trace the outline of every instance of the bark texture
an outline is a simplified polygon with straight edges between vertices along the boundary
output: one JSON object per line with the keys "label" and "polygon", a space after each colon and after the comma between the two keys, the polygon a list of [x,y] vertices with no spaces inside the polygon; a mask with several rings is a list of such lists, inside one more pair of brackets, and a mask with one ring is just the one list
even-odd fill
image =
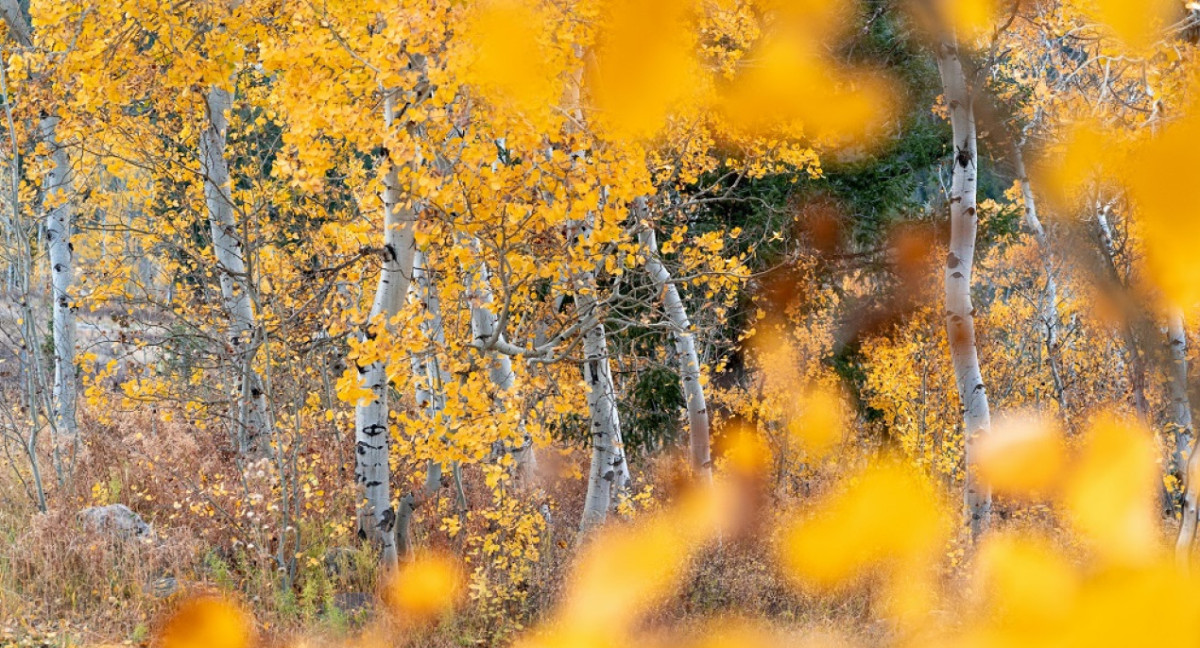
{"label": "bark texture", "polygon": [[1035,196],[1028,178],[1023,157],[1022,147],[1019,143],[1014,146],[1014,164],[1017,175],[1021,183],[1025,224],[1035,238],[1045,277],[1045,282],[1041,297],[1039,317],[1041,321],[1047,357],[1047,364],[1051,374],[1056,397],[1063,415],[1067,413],[1069,405],[1061,357],[1061,344],[1059,336],[1058,289],[1054,265],[1053,251],[1045,229],[1038,215]]}
{"label": "bark texture", "polygon": [[245,457],[260,458],[269,452],[271,421],[269,405],[262,378],[254,366],[254,360],[260,343],[259,334],[252,303],[244,246],[240,238],[232,200],[229,169],[225,154],[225,145],[228,126],[228,114],[232,106],[232,95],[229,91],[213,86],[206,95],[207,125],[200,136],[199,145],[201,168],[204,178],[204,194],[224,306],[229,321],[226,342],[239,375],[239,423],[238,440],[239,452]]}
{"label": "bark texture", "polygon": [[[490,274],[481,256],[481,247],[477,240],[473,244],[479,262],[472,273],[469,299],[471,307],[471,326],[472,336],[477,343],[485,348],[489,365],[489,378],[496,391],[496,408],[500,411],[505,410],[504,395],[512,392],[516,379],[510,355],[493,350],[497,346],[504,346],[506,342],[503,331],[499,330],[498,316],[495,310]],[[525,428],[523,417],[518,432],[521,441],[517,444],[506,444],[504,451],[513,457],[518,477],[526,484],[532,480],[536,466],[532,439]]]}
{"label": "bark texture", "polygon": [[[372,391],[372,396],[359,402],[355,409],[356,432],[356,458],[355,479],[363,488],[364,505],[358,517],[359,536],[377,543],[381,548],[382,561],[387,568],[397,563],[396,528],[396,512],[391,505],[389,450],[390,443],[388,394],[389,390],[386,362],[378,361],[358,368],[363,387]],[[377,323],[390,331],[390,321],[397,313],[411,281],[414,255],[414,213],[400,205],[401,193],[396,170],[390,160],[383,159],[383,186],[384,222],[382,264],[368,322],[360,334],[360,339],[365,340],[373,335],[372,326]],[[390,128],[394,121],[394,98],[390,96],[385,101],[385,122]]]}
{"label": "bark texture", "polygon": [[[602,318],[584,332],[582,373],[588,392],[587,399],[592,452],[588,475],[588,483],[581,523],[581,531],[585,532],[605,522],[609,509],[614,507],[629,478],[629,474],[623,446],[616,393],[609,360],[607,334]],[[596,295],[597,288],[594,271],[589,270],[577,273],[572,279],[578,318],[582,321],[595,317],[599,305]],[[592,226],[590,222],[583,222],[577,229],[576,236],[580,239],[590,238]]]}
{"label": "bark texture", "polygon": [[946,326],[957,389],[962,403],[965,443],[965,505],[973,538],[978,537],[989,526],[992,506],[991,491],[978,480],[973,464],[975,449],[981,437],[990,431],[990,414],[987,392],[982,375],[977,351],[971,288],[978,218],[976,205],[978,161],[973,102],[955,40],[947,37],[938,44],[937,61],[952,126],[954,161],[949,201],[951,233],[945,273]]}
{"label": "bark texture", "polygon": [[[689,430],[689,455],[693,472],[702,483],[710,483],[712,479],[710,437],[710,424],[700,370],[700,364],[691,323],[677,286],[661,260],[654,230],[648,227],[639,233],[639,241],[647,255],[645,267],[653,283],[662,294],[665,314],[670,323],[680,378],[685,396]],[[637,199],[634,207],[639,217],[648,216],[644,199]]]}
{"label": "bark texture", "polygon": [[1194,429],[1188,387],[1187,337],[1182,312],[1178,309],[1172,309],[1167,318],[1168,347],[1170,364],[1170,373],[1168,383],[1171,402],[1170,422],[1175,432],[1172,448],[1172,467],[1177,475],[1185,475],[1189,451],[1194,435]]}
{"label": "bark texture", "polygon": [[[74,272],[73,237],[74,201],[73,173],[67,149],[58,140],[56,131],[61,118],[49,113],[38,122],[39,137],[49,147],[51,163],[41,182],[47,207],[44,228],[50,269],[52,297],[52,336],[54,344],[54,359],[53,414],[57,435],[55,452],[72,451],[77,447],[78,431],[76,414],[77,392],[77,377],[75,361],[75,306],[72,291]],[[0,0],[0,14],[13,38],[23,47],[32,47],[33,33],[18,0]]]}

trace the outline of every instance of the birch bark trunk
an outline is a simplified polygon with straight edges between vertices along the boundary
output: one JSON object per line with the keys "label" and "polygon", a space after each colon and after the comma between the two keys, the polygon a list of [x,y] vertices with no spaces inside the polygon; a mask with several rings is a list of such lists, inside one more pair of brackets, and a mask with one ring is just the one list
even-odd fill
{"label": "birch bark trunk", "polygon": [[[445,423],[446,385],[454,378],[438,358],[436,350],[445,347],[444,323],[437,288],[423,252],[415,251],[414,256],[411,287],[418,302],[422,304],[428,316],[420,325],[430,344],[430,349],[425,353],[412,355],[413,374],[416,381],[415,393],[418,406],[425,408],[429,420]],[[431,460],[427,463],[426,478],[421,493],[408,493],[401,498],[397,514],[396,534],[399,558],[408,558],[411,554],[410,532],[412,515],[417,507],[444,486],[444,467],[438,462]],[[466,510],[466,502],[459,475],[459,467],[457,462],[450,467],[456,487],[456,502],[461,512]]]}
{"label": "birch bark trunk", "polygon": [[[48,204],[44,228],[50,266],[52,297],[52,336],[54,343],[54,380],[53,395],[56,438],[55,447],[56,457],[67,451],[73,454],[78,445],[78,430],[76,414],[77,394],[75,356],[75,307],[72,294],[74,270],[73,248],[71,240],[73,234],[74,200],[73,174],[67,150],[57,139],[58,115],[51,114],[42,118],[38,125],[39,135],[49,148],[51,164],[43,179],[43,191]],[[23,47],[32,47],[32,28],[17,0],[0,0],[0,14],[13,38]]]}
{"label": "birch bark trunk", "polygon": [[937,61],[952,126],[954,155],[952,181],[949,199],[951,232],[945,276],[946,324],[955,379],[963,410],[965,449],[965,505],[973,538],[977,538],[990,524],[992,501],[990,490],[978,481],[972,461],[980,438],[990,431],[990,411],[977,351],[971,288],[977,226],[976,202],[978,161],[973,102],[955,40],[950,36],[938,44]]}
{"label": "birch bark trunk", "polygon": [[[1176,467],[1183,479],[1184,491],[1179,533],[1176,545],[1176,556],[1178,564],[1185,570],[1190,569],[1190,558],[1200,515],[1200,452],[1196,452],[1191,408],[1187,390],[1187,376],[1186,335],[1181,311],[1175,309],[1169,316],[1168,324],[1172,370],[1171,390],[1173,422],[1177,427],[1177,437],[1174,456]],[[1184,464],[1182,453],[1188,452],[1187,445],[1191,443],[1190,455]]]}
{"label": "birch bark trunk", "polygon": [[52,323],[54,346],[54,394],[56,430],[59,437],[59,449],[73,454],[78,444],[78,430],[76,416],[76,404],[77,380],[75,358],[75,306],[72,291],[74,268],[72,237],[73,233],[73,175],[66,149],[57,141],[56,132],[59,120],[58,116],[47,116],[40,121],[41,138],[51,149],[52,166],[46,173],[43,187],[50,206],[47,213],[45,228],[51,272],[52,300]]}
{"label": "birch bark trunk", "polygon": [[[470,292],[468,296],[471,310],[471,326],[472,336],[476,342],[489,347],[494,346],[493,342],[504,346],[506,342],[503,332],[498,330],[498,317],[493,306],[495,299],[491,288],[490,274],[486,265],[482,260],[481,247],[476,239],[472,244],[479,262],[470,275]],[[497,392],[496,406],[502,412],[505,406],[501,395],[511,394],[516,378],[509,355],[490,348],[485,352],[489,363],[489,378]],[[513,457],[518,477],[525,485],[532,482],[536,465],[532,439],[525,428],[523,415],[518,427],[521,438],[520,445],[515,447],[506,443],[505,451]]]}
{"label": "birch bark trunk", "polygon": [[1189,568],[1190,556],[1198,520],[1198,504],[1200,500],[1200,481],[1197,477],[1197,472],[1200,468],[1200,456],[1195,452],[1193,420],[1188,389],[1187,340],[1182,311],[1175,307],[1168,313],[1168,335],[1171,372],[1169,382],[1171,402],[1171,423],[1175,430],[1172,464],[1173,472],[1182,479],[1183,490],[1180,530],[1176,545],[1177,562],[1185,569]]}
{"label": "birch bark trunk", "polygon": [[1038,216],[1035,198],[1027,173],[1023,157],[1022,145],[1018,142],[1014,146],[1014,164],[1017,176],[1021,184],[1026,226],[1031,230],[1036,241],[1045,276],[1045,281],[1040,308],[1040,317],[1042,325],[1047,356],[1047,363],[1050,370],[1056,397],[1064,418],[1068,410],[1068,403],[1061,357],[1061,346],[1059,338],[1058,291],[1054,267],[1053,254],[1047,234]]}
{"label": "birch bark trunk", "polygon": [[[1137,332],[1138,324],[1129,312],[1122,328],[1122,332],[1128,360],[1125,364],[1135,411],[1142,420],[1149,423],[1149,404],[1146,396],[1147,372],[1147,362]],[[1096,217],[1097,231],[1104,268],[1112,282],[1120,288],[1125,288],[1117,266],[1117,251],[1108,217],[1109,205],[1103,205],[1097,210]]]}
{"label": "birch bark trunk", "polygon": [[[696,345],[691,323],[677,286],[660,259],[655,231],[648,225],[639,234],[639,241],[647,253],[645,267],[652,281],[662,295],[665,313],[672,326],[671,332],[674,343],[682,387],[685,395],[689,427],[690,464],[697,478],[704,484],[712,483],[711,467],[710,426]],[[645,199],[638,198],[634,206],[640,221],[648,216]]]}
{"label": "birch bark trunk", "polygon": [[228,164],[224,156],[229,112],[232,107],[232,93],[214,85],[206,95],[207,125],[200,135],[199,148],[201,167],[204,178],[204,192],[214,252],[225,310],[230,320],[227,336],[227,342],[239,374],[239,397],[238,402],[240,427],[238,435],[239,453],[257,460],[270,452],[271,415],[263,381],[253,364],[259,344],[257,324],[253,310],[244,247],[238,236],[238,226],[234,215]]}
{"label": "birch bark trunk", "polygon": [[[584,360],[582,370],[584,380],[588,390],[589,432],[591,436],[592,454],[588,475],[588,483],[581,523],[581,532],[585,533],[606,521],[608,510],[616,505],[618,497],[630,477],[623,447],[616,391],[612,377],[606,330],[602,319],[585,331],[583,341]],[[578,316],[582,321],[595,316],[598,306],[595,272],[588,269],[573,276],[575,302]],[[590,237],[592,226],[589,220],[579,225],[575,238],[582,239]]]}
{"label": "birch bark trunk", "polygon": [[[386,362],[381,360],[358,368],[362,384],[372,392],[371,399],[358,402],[355,409],[356,432],[356,480],[364,489],[364,507],[359,511],[358,530],[360,538],[372,540],[380,546],[383,565],[389,568],[397,565],[396,526],[396,512],[391,505],[389,449],[389,389]],[[381,161],[386,169],[383,179],[384,241],[382,256],[383,262],[368,322],[360,334],[360,339],[365,341],[375,334],[369,329],[377,323],[389,331],[391,321],[398,312],[411,280],[414,255],[414,212],[400,205],[401,194],[396,170],[389,159]],[[395,95],[389,94],[385,99],[385,123],[390,129],[395,121]]]}
{"label": "birch bark trunk", "polygon": [[1177,475],[1185,475],[1189,451],[1194,435],[1193,421],[1188,388],[1187,338],[1182,311],[1174,307],[1169,313],[1167,319],[1168,341],[1171,373],[1168,380],[1171,402],[1171,422],[1175,429],[1174,441],[1172,451],[1172,466]]}

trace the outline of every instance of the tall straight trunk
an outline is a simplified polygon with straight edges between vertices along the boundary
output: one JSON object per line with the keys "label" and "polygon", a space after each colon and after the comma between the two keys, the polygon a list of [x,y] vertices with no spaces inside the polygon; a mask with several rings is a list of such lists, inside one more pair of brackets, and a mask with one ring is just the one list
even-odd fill
{"label": "tall straight trunk", "polygon": [[76,418],[75,307],[72,291],[74,268],[72,237],[73,231],[73,175],[66,149],[57,141],[56,131],[59,120],[58,116],[48,116],[39,121],[42,140],[50,146],[53,164],[46,173],[44,180],[45,195],[51,206],[47,213],[45,228],[51,272],[54,354],[54,396],[56,429],[63,442],[73,447],[79,438]]}
{"label": "tall straight trunk", "polygon": [[224,154],[228,123],[228,114],[232,106],[232,93],[214,85],[206,96],[208,124],[200,135],[199,144],[201,168],[204,175],[204,194],[225,311],[229,319],[227,342],[239,375],[239,395],[237,402],[239,413],[238,445],[240,454],[252,458],[264,457],[270,449],[271,416],[262,378],[253,365],[259,343],[257,322],[253,310],[245,254],[234,215],[228,164]]}
{"label": "tall straight trunk", "polygon": [[[494,309],[494,300],[488,268],[482,259],[482,248],[476,239],[472,243],[478,263],[471,273],[469,300],[471,307],[471,329],[474,340],[485,345],[493,341],[505,345],[504,333],[498,330],[498,317]],[[511,394],[516,378],[510,356],[489,348],[486,352],[489,364],[489,378],[497,393],[495,402],[497,410],[504,411],[503,397]],[[519,431],[521,437],[519,445],[505,444],[505,452],[512,456],[518,477],[525,483],[530,483],[536,468],[536,462],[532,439],[526,430],[522,413]]]}
{"label": "tall straight trunk", "polygon": [[[75,308],[72,295],[74,264],[72,243],[74,208],[73,174],[67,150],[57,139],[58,115],[50,114],[42,117],[38,124],[40,138],[49,147],[51,164],[42,180],[45,199],[48,204],[44,228],[50,266],[52,297],[52,336],[54,344],[54,367],[53,414],[57,435],[56,456],[65,450],[73,451],[78,441],[76,410],[77,376],[75,366]],[[0,14],[13,38],[23,47],[32,47],[32,29],[17,0],[0,0]]]}
{"label": "tall straight trunk", "polygon": [[[647,256],[645,267],[653,283],[662,294],[665,313],[670,324],[683,391],[685,395],[689,429],[690,463],[697,478],[704,483],[710,483],[712,478],[711,466],[710,425],[700,370],[700,364],[691,323],[677,286],[660,259],[655,231],[648,225],[639,235],[639,241],[645,249]],[[647,215],[645,200],[640,197],[634,204],[640,218]]]}
{"label": "tall straight trunk", "polygon": [[1045,230],[1038,216],[1034,194],[1026,172],[1021,142],[1016,142],[1014,146],[1014,164],[1017,175],[1021,183],[1026,225],[1034,235],[1045,277],[1045,282],[1040,307],[1040,316],[1047,356],[1047,363],[1051,373],[1056,399],[1065,417],[1069,406],[1064,380],[1059,335],[1058,290],[1054,267],[1053,252]]}
{"label": "tall straight trunk", "polygon": [[954,162],[949,200],[951,233],[945,275],[946,325],[956,384],[963,409],[965,448],[965,505],[974,539],[989,527],[992,504],[990,489],[979,481],[972,462],[981,437],[990,431],[990,411],[977,351],[971,288],[978,218],[976,204],[978,161],[973,102],[955,40],[950,36],[938,44],[937,60],[945,98],[949,107],[953,138]]}
{"label": "tall straight trunk", "polygon": [[[619,495],[628,481],[629,475],[623,444],[616,392],[611,370],[606,330],[602,318],[584,332],[582,373],[588,392],[587,397],[592,453],[589,469],[587,489],[581,522],[581,531],[585,532],[603,523],[606,519],[608,510],[617,504]],[[578,316],[582,320],[594,317],[599,306],[596,296],[597,284],[594,272],[587,270],[576,274],[573,278],[574,297]],[[576,237],[582,239],[590,236],[592,227],[590,219],[579,225]]]}
{"label": "tall straight trunk", "polygon": [[[386,362],[381,360],[358,368],[362,385],[373,393],[369,400],[363,398],[356,406],[356,459],[355,478],[364,490],[364,505],[358,515],[358,531],[360,538],[369,539],[380,546],[383,564],[389,568],[397,563],[396,528],[396,512],[391,505],[389,450],[389,389]],[[379,322],[389,331],[391,320],[398,312],[411,280],[414,255],[414,212],[400,206],[401,195],[397,172],[390,160],[384,159],[383,192],[384,228],[382,257],[383,261],[369,319],[359,337],[364,341],[372,337],[371,327]],[[385,123],[389,128],[394,125],[395,115],[394,95],[390,94],[385,99]]]}

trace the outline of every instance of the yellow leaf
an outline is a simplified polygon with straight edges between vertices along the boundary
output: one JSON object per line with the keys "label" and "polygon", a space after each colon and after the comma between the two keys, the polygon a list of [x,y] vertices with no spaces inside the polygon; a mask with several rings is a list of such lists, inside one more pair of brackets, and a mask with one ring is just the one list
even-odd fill
{"label": "yellow leaf", "polygon": [[1106,414],[1094,422],[1087,431],[1082,449],[1064,489],[1063,501],[1072,525],[1100,556],[1117,562],[1139,562],[1153,556],[1157,548],[1158,530],[1155,504],[1158,482],[1155,448],[1149,431],[1134,421]]}

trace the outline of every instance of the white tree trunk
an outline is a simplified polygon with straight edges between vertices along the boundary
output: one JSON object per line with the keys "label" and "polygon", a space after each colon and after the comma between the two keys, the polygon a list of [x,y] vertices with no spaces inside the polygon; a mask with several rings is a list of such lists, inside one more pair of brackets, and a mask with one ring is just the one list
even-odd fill
{"label": "white tree trunk", "polygon": [[[444,324],[437,288],[423,252],[415,251],[414,255],[411,288],[417,301],[422,304],[427,316],[420,325],[430,344],[428,352],[412,355],[412,365],[415,384],[414,390],[418,407],[424,407],[428,420],[445,422],[446,385],[454,378],[437,356],[437,350],[445,346]],[[426,479],[421,493],[410,493],[401,498],[397,513],[396,533],[399,556],[403,558],[411,556],[410,531],[412,514],[414,510],[443,486],[444,468],[440,463],[430,460],[427,464]],[[466,504],[457,462],[451,467],[456,487],[457,504],[461,510],[465,510]]]}
{"label": "white tree trunk", "polygon": [[1195,479],[1200,465],[1200,453],[1195,453],[1194,430],[1188,387],[1187,339],[1182,312],[1179,308],[1172,308],[1168,315],[1168,335],[1171,372],[1169,383],[1171,402],[1171,424],[1176,429],[1172,458],[1173,471],[1182,478],[1184,489],[1179,533],[1176,545],[1176,555],[1179,565],[1186,570],[1190,567],[1190,557],[1196,531],[1200,504],[1200,480]]}
{"label": "white tree trunk", "polygon": [[[1128,358],[1125,364],[1135,411],[1142,420],[1149,424],[1149,405],[1146,395],[1147,371],[1145,355],[1137,335],[1138,324],[1133,317],[1133,312],[1128,312],[1122,328],[1124,344]],[[1109,278],[1118,289],[1125,289],[1117,264],[1117,251],[1108,217],[1109,205],[1100,205],[1097,210],[1096,221],[1102,261]]]}
{"label": "white tree trunk", "polygon": [[[482,259],[481,246],[477,240],[472,242],[479,263],[470,273],[468,298],[471,309],[471,326],[472,336],[476,343],[494,346],[493,342],[504,345],[506,341],[503,332],[497,330],[498,317],[494,310],[494,296],[491,288],[489,271]],[[511,395],[516,378],[509,355],[490,348],[485,351],[489,362],[489,378],[497,392],[496,407],[502,412],[505,407],[501,395]],[[522,414],[519,432],[521,437],[520,445],[505,444],[505,451],[512,456],[518,477],[526,484],[531,483],[536,467],[536,462],[532,439],[525,428]]]}
{"label": "white tree trunk", "polygon": [[57,115],[42,118],[40,125],[42,139],[51,149],[52,164],[44,179],[45,196],[52,206],[47,213],[45,227],[51,272],[54,354],[54,396],[56,429],[61,438],[61,448],[73,450],[78,440],[78,431],[76,419],[75,306],[72,291],[74,265],[72,240],[73,228],[73,175],[66,150],[56,140]]}
{"label": "white tree trunk", "polygon": [[[386,362],[379,361],[358,368],[362,384],[372,392],[372,398],[356,405],[356,480],[364,489],[364,506],[359,515],[359,536],[376,542],[382,549],[382,561],[387,568],[397,564],[396,533],[396,511],[392,508],[390,491],[388,382]],[[368,322],[359,338],[365,340],[371,335],[369,328],[375,321],[382,321],[390,330],[390,321],[398,312],[411,280],[414,254],[414,212],[399,205],[401,196],[397,172],[389,159],[381,162],[387,170],[383,177],[384,241],[382,256],[383,262]],[[390,94],[385,100],[385,122],[390,128],[394,121],[394,97]]]}
{"label": "white tree trunk", "polygon": [[973,539],[979,536],[989,526],[992,503],[990,489],[978,481],[972,462],[979,439],[990,431],[990,414],[987,393],[981,372],[977,349],[971,295],[971,285],[978,220],[976,205],[978,158],[972,98],[959,56],[957,44],[953,38],[947,38],[938,44],[937,61],[952,125],[954,158],[951,189],[949,197],[951,233],[945,275],[946,325],[955,378],[963,409],[965,448],[965,503]]}
{"label": "white tree trunk", "polygon": [[[1187,388],[1187,343],[1182,313],[1177,309],[1172,309],[1168,319],[1168,330],[1172,371],[1170,385],[1172,409],[1172,422],[1177,428],[1176,446],[1173,458],[1178,472],[1182,477],[1184,486],[1183,507],[1176,547],[1177,560],[1182,568],[1188,568],[1200,513],[1200,481],[1197,477],[1200,470],[1200,452],[1196,452],[1191,408]],[[1191,443],[1190,455],[1184,463],[1184,455]]]}
{"label": "white tree trunk", "polygon": [[[659,257],[655,231],[648,225],[639,235],[639,240],[647,255],[645,267],[654,284],[662,294],[665,313],[672,326],[671,330],[683,391],[685,395],[689,427],[690,462],[694,473],[702,483],[710,483],[712,478],[711,469],[710,426],[696,345],[691,323],[678,289],[671,276]],[[640,219],[648,215],[644,199],[639,199],[634,203]]]}
{"label": "white tree trunk", "polygon": [[1048,363],[1055,391],[1055,395],[1064,416],[1069,408],[1064,380],[1059,336],[1058,291],[1051,247],[1045,230],[1037,214],[1035,197],[1024,165],[1022,146],[1017,142],[1014,146],[1014,164],[1018,178],[1021,183],[1026,225],[1035,237],[1045,277],[1045,285],[1040,306],[1040,318],[1042,323]]}
{"label": "white tree trunk", "polygon": [[262,379],[253,364],[259,343],[243,244],[240,240],[232,198],[228,163],[224,156],[229,112],[232,106],[232,96],[229,91],[213,86],[206,96],[208,124],[200,135],[199,146],[201,169],[204,176],[204,192],[218,274],[225,310],[228,317],[227,344],[239,373],[239,451],[244,457],[259,458],[269,453],[271,425],[270,409]]}
{"label": "white tree trunk", "polygon": [[[53,392],[55,429],[59,437],[56,441],[56,453],[75,450],[78,442],[75,353],[75,307],[71,293],[74,271],[72,238],[73,232],[74,201],[73,174],[67,150],[57,141],[57,129],[60,119],[57,115],[47,115],[39,121],[39,134],[50,150],[51,164],[43,179],[43,189],[46,201],[51,205],[46,214],[45,229],[50,267],[52,294],[52,335],[54,343],[54,385]],[[0,14],[13,38],[24,47],[32,47],[32,29],[17,0],[0,0]]]}
{"label": "white tree trunk", "polygon": [[1173,447],[1172,464],[1176,474],[1185,475],[1187,459],[1194,432],[1188,387],[1187,338],[1182,311],[1174,307],[1167,316],[1168,341],[1171,372],[1169,378],[1169,386],[1171,402],[1171,415],[1170,420],[1176,431]]}
{"label": "white tree trunk", "polygon": [[[581,522],[581,531],[585,532],[605,522],[609,508],[615,507],[629,477],[628,467],[623,446],[616,391],[612,377],[605,326],[601,320],[584,332],[583,346],[584,358],[582,373],[588,391],[589,433],[591,437],[592,455],[589,468],[587,490]],[[594,272],[584,271],[572,278],[577,315],[581,321],[595,316],[598,308],[597,287]],[[583,239],[590,236],[592,227],[590,221],[580,224],[576,236]]]}

